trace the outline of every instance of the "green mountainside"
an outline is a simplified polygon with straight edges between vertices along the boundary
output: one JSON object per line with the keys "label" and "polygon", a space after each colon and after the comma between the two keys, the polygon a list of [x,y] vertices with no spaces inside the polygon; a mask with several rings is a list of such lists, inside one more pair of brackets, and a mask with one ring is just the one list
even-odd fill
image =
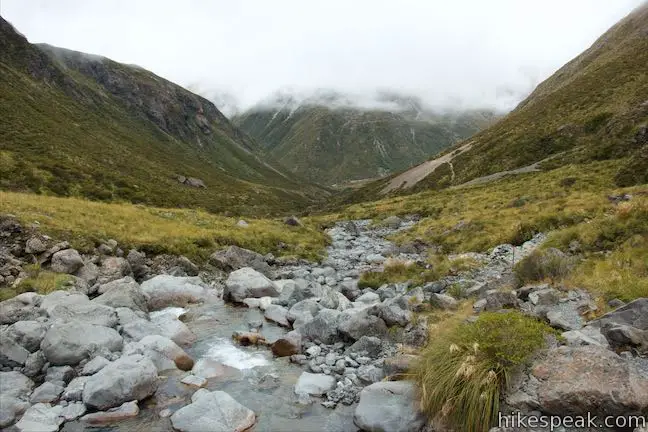
{"label": "green mountainside", "polygon": [[394,110],[357,108],[346,106],[331,106],[331,100],[306,101],[301,104],[287,103],[282,106],[276,103],[258,106],[232,119],[235,124],[262,143],[267,153],[275,158],[290,171],[316,182],[327,185],[383,176],[395,171],[406,169],[457,142],[472,135],[492,122],[496,116],[493,112],[474,111],[445,114],[437,114],[421,111],[414,105],[404,107],[398,106]]}
{"label": "green mountainside", "polygon": [[[259,157],[257,144],[235,126],[209,101],[139,67],[121,64],[105,58],[44,45],[32,45],[7,22],[0,17],[0,188],[5,189],[104,200],[120,200],[166,207],[201,207],[211,211],[254,214],[289,212],[307,205],[326,192],[321,188],[285,175]],[[178,182],[185,178],[194,178],[200,181],[188,180],[197,187]]]}
{"label": "green mountainside", "polygon": [[[416,184],[388,193],[404,194],[462,184],[475,179],[537,164],[540,169],[550,169],[570,164],[579,164],[594,161],[620,159],[621,165],[615,180],[620,187],[648,182],[648,4],[644,4],[610,29],[587,50],[564,66],[536,88],[534,92],[501,120],[467,140],[450,149],[446,153],[458,152],[450,162],[441,165]],[[369,185],[344,199],[345,202],[356,202],[383,196],[392,177]],[[469,149],[461,152],[456,149],[467,145]]]}

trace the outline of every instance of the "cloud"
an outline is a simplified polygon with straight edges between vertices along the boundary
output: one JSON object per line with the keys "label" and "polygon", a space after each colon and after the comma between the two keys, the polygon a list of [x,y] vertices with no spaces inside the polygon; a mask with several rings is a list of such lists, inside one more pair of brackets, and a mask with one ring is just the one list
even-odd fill
{"label": "cloud", "polygon": [[453,2],[434,0],[330,0],[326,2],[291,0],[250,0],[239,2],[219,0],[151,0],[102,2],[94,0],[3,0],[1,13],[33,42],[41,42],[105,56],[126,63],[137,64],[216,100],[232,112],[252,106],[283,89],[296,94],[313,94],[322,89],[362,96],[358,99],[372,100],[377,91],[386,90],[417,96],[429,106],[441,109],[482,107],[510,109],[551,73],[585,49],[603,32],[639,4],[642,0],[547,0],[543,2],[521,2],[517,0],[457,0]]}

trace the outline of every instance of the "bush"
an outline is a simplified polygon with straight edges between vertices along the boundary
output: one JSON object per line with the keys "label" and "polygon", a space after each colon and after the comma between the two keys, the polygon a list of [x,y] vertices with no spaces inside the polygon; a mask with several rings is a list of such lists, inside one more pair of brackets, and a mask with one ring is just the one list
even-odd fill
{"label": "bush", "polygon": [[440,420],[459,431],[472,432],[487,432],[498,416],[500,395],[507,385],[509,377],[516,369],[525,364],[536,351],[544,346],[546,334],[555,333],[549,326],[515,311],[504,313],[482,313],[475,323],[459,323],[453,326],[445,326],[441,333],[434,337],[422,353],[421,360],[414,372],[419,389],[422,411],[432,419]]}
{"label": "bush", "polygon": [[521,286],[527,283],[548,280],[555,282],[563,279],[568,276],[575,263],[574,259],[566,255],[558,249],[551,248],[546,250],[536,250],[515,265],[514,270],[518,285]]}

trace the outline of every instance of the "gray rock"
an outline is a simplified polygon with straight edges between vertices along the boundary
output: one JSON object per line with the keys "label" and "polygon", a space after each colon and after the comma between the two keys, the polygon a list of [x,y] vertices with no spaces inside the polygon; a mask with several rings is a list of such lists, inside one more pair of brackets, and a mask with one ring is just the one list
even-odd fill
{"label": "gray rock", "polygon": [[394,215],[390,216],[389,216],[382,221],[382,225],[392,229],[396,229],[400,228],[400,227],[403,222],[403,221],[400,217]]}
{"label": "gray rock", "polygon": [[623,325],[611,325],[603,328],[603,331],[607,340],[615,347],[634,347],[638,348],[642,351],[648,351],[648,330],[640,330],[634,327]]}
{"label": "gray rock", "polygon": [[29,408],[30,404],[25,400],[4,394],[0,394],[0,428],[5,428],[13,424],[16,420],[20,418],[25,411]]}
{"label": "gray rock", "polygon": [[424,417],[417,409],[414,384],[404,381],[395,382],[379,382],[364,388],[360,393],[360,400],[354,415],[354,424],[363,431],[382,432],[416,432],[422,430],[425,423]]}
{"label": "gray rock", "polygon": [[589,412],[597,416],[638,414],[648,409],[648,377],[635,368],[634,364],[625,360],[610,350],[597,346],[585,346],[576,348],[560,347],[549,352],[546,359],[536,362],[532,369],[533,376],[539,381],[537,393],[540,408],[542,412],[559,415],[584,415]]}
{"label": "gray rock", "polygon": [[23,366],[29,356],[30,352],[10,337],[7,330],[0,331],[0,365],[11,368]]}
{"label": "gray rock", "polygon": [[54,365],[75,365],[84,359],[89,358],[92,353],[103,350],[112,351],[121,351],[123,344],[122,337],[114,329],[81,322],[75,321],[66,323],[55,323],[47,332],[40,348],[50,363]]}
{"label": "gray rock", "polygon": [[373,307],[369,313],[377,316],[383,320],[387,326],[393,326],[395,325],[403,327],[407,326],[410,322],[412,318],[412,314],[408,308],[408,299],[402,295],[388,300],[387,300],[380,304]]}
{"label": "gray rock", "polygon": [[125,258],[117,257],[107,257],[102,260],[97,281],[97,283],[101,285],[116,280],[120,279],[126,276],[133,276],[133,273],[129,263]]}
{"label": "gray rock", "polygon": [[86,294],[77,292],[57,290],[43,297],[40,307],[48,316],[58,305],[65,305],[69,306],[74,305],[86,304],[91,302]]}
{"label": "gray rock", "polygon": [[216,252],[210,256],[209,263],[225,271],[231,272],[242,268],[249,267],[269,277],[271,270],[263,255],[237,246],[230,246],[226,249],[222,250]]}
{"label": "gray rock", "polygon": [[47,370],[45,378],[46,381],[57,383],[62,383],[66,384],[72,380],[75,375],[75,372],[73,368],[69,366],[50,366]]}
{"label": "gray rock", "polygon": [[245,298],[276,297],[280,294],[278,286],[261,273],[249,267],[245,267],[231,273],[225,283],[224,297],[235,302],[242,302]]}
{"label": "gray rock", "polygon": [[90,302],[82,304],[62,305],[55,306],[50,312],[50,318],[64,322],[70,322],[74,321],[106,327],[115,327],[118,322],[117,314],[114,308],[105,305],[98,302]]}
{"label": "gray rock", "polygon": [[356,298],[355,303],[358,303],[363,304],[369,306],[369,305],[373,305],[378,303],[382,300],[381,299],[379,295],[373,292],[368,292],[363,294]]}
{"label": "gray rock", "polygon": [[382,350],[382,342],[380,338],[377,337],[363,336],[358,340],[346,350],[346,354],[355,353],[365,353],[371,357],[375,358],[379,356]]}
{"label": "gray rock", "polygon": [[57,401],[64,390],[62,386],[47,381],[35,389],[30,397],[30,403],[34,404],[39,403],[52,403]]}
{"label": "gray rock", "polygon": [[615,326],[627,326],[635,328],[639,330],[648,330],[648,298],[639,298],[591,322],[589,323],[600,328],[605,335],[607,328],[611,328]]}
{"label": "gray rock", "polygon": [[338,310],[325,309],[321,309],[314,318],[302,326],[299,331],[304,337],[306,339],[313,341],[318,341],[329,344],[336,342],[338,339],[338,324],[341,314]]}
{"label": "gray rock", "polygon": [[99,269],[92,261],[87,261],[82,267],[78,269],[74,275],[79,278],[83,280],[90,286],[95,284],[99,276]]}
{"label": "gray rock", "polygon": [[156,310],[171,306],[185,306],[189,304],[204,302],[210,295],[209,290],[205,288],[201,279],[197,277],[178,277],[166,275],[159,275],[142,283],[141,288],[144,293],[149,296],[148,304],[151,310]]}
{"label": "gray rock", "polygon": [[146,278],[150,271],[150,269],[146,262],[146,256],[145,254],[134,249],[131,249],[127,255],[126,259],[129,263],[134,276],[136,280],[140,281]]}
{"label": "gray rock", "polygon": [[43,353],[39,350],[29,355],[25,363],[23,370],[24,374],[29,377],[34,378],[41,374],[47,362],[47,360]]}
{"label": "gray rock", "polygon": [[136,343],[131,343],[126,346],[124,350],[125,355],[141,354],[152,360],[158,371],[162,371],[177,368],[181,370],[187,371],[192,369],[194,365],[194,360],[181,348],[171,340],[165,337],[158,335],[148,335]]}
{"label": "gray rock", "polygon": [[126,277],[103,284],[99,288],[101,295],[92,300],[93,302],[114,308],[126,308],[146,312],[150,309],[148,305],[149,301],[143,290],[132,278]]}
{"label": "gray rock", "polygon": [[430,299],[431,304],[438,308],[446,310],[455,310],[458,306],[458,301],[451,296],[444,294],[432,293],[431,296],[431,301]]}
{"label": "gray rock", "polygon": [[75,402],[64,406],[60,414],[64,419],[66,421],[72,421],[77,419],[82,416],[86,413],[86,409],[85,405],[81,402]]}
{"label": "gray rock", "polygon": [[386,376],[382,368],[379,368],[373,365],[361,365],[357,371],[357,376],[364,385],[369,385],[382,380]]}
{"label": "gray rock", "polygon": [[484,298],[477,302],[483,302],[478,306],[476,302],[474,307],[475,311],[479,312],[484,311],[496,311],[507,308],[515,308],[518,304],[518,299],[515,292],[511,291],[488,290],[485,294]]}
{"label": "gray rock", "polygon": [[265,309],[264,316],[267,320],[272,321],[283,327],[291,327],[287,317],[288,310],[282,306],[271,304]]}
{"label": "gray rock", "polygon": [[607,348],[609,347],[608,341],[598,328],[591,326],[586,326],[579,330],[574,330],[563,332],[562,335],[565,339],[568,346],[576,347],[588,345],[595,345]]}
{"label": "gray rock", "polygon": [[18,430],[22,432],[54,432],[58,431],[60,426],[64,421],[64,419],[61,415],[63,407],[61,406],[52,406],[48,404],[38,403],[38,404],[31,406],[25,413],[18,423],[15,425]]}
{"label": "gray rock", "polygon": [[196,341],[196,335],[191,331],[187,325],[172,315],[168,314],[164,314],[160,316],[151,318],[151,322],[157,327],[157,331],[152,334],[158,334],[170,339],[179,345],[184,346],[188,346]]}
{"label": "gray rock", "polygon": [[84,365],[81,374],[86,376],[93,375],[98,372],[111,362],[105,358],[101,356],[97,356]]}
{"label": "gray rock", "polygon": [[51,270],[55,272],[62,273],[73,274],[84,265],[83,260],[79,253],[74,249],[65,249],[53,254],[51,260]]}
{"label": "gray rock", "polygon": [[366,310],[358,312],[358,311],[349,310],[342,313],[339,318],[338,330],[341,335],[347,339],[356,340],[360,339],[363,336],[372,336],[381,337],[387,334],[387,327],[385,323],[382,319],[372,315],[369,315]]}
{"label": "gray rock", "polygon": [[539,306],[552,306],[556,304],[560,301],[560,293],[556,290],[551,288],[547,288],[531,292],[528,296],[529,301],[534,305]]}
{"label": "gray rock", "polygon": [[318,301],[315,299],[306,299],[296,303],[291,307],[286,315],[287,320],[292,323],[294,328],[297,328],[302,326],[313,318],[322,308]]}
{"label": "gray rock", "polygon": [[289,217],[288,217],[284,220],[284,224],[295,227],[301,226],[302,224],[299,219],[295,216],[294,215]]}
{"label": "gray rock", "polygon": [[44,336],[47,328],[46,325],[38,321],[29,320],[25,321],[19,321],[10,326],[7,331],[8,336],[26,349],[31,353],[37,351]]}
{"label": "gray rock", "polygon": [[30,254],[39,254],[46,251],[48,247],[44,240],[38,236],[34,236],[27,240],[25,247],[25,253]]}
{"label": "gray rock", "polygon": [[15,371],[11,371],[9,372],[0,372],[0,395],[9,397],[13,397],[25,400],[27,400],[34,386],[34,382],[23,374]]}
{"label": "gray rock", "polygon": [[78,377],[71,380],[65,389],[61,397],[63,400],[70,401],[82,401],[83,392],[85,385],[87,381],[90,377],[86,376]]}
{"label": "gray rock", "polygon": [[186,385],[200,388],[205,386],[207,383],[207,379],[194,375],[188,375],[182,379],[181,382],[182,383]]}
{"label": "gray rock", "polygon": [[298,379],[294,390],[296,394],[302,394],[302,393],[314,396],[321,396],[330,390],[335,389],[336,382],[335,378],[324,374],[312,374],[307,372],[303,372]]}
{"label": "gray rock", "polygon": [[219,391],[208,392],[204,391],[197,397],[192,399],[192,403],[176,411],[171,417],[171,422],[174,429],[183,432],[226,431],[243,431],[248,429],[253,426],[256,421],[256,416],[254,412],[239,403],[225,392]]}
{"label": "gray rock", "polygon": [[30,320],[34,320],[43,315],[43,311],[39,307],[42,300],[42,296],[35,293],[29,292],[27,293],[20,294],[8,300],[0,302],[0,324],[12,324],[19,321]]}
{"label": "gray rock", "polygon": [[141,355],[133,355],[131,356],[124,356],[104,368],[87,380],[83,392],[83,402],[87,405],[100,410],[116,407],[128,401],[145,399],[154,393],[157,388],[158,382],[157,369],[151,360]]}
{"label": "gray rock", "polygon": [[302,338],[300,333],[293,330],[277,340],[271,345],[271,349],[274,355],[278,357],[283,357],[290,356],[301,353],[302,342]]}
{"label": "gray rock", "polygon": [[361,294],[360,288],[359,290],[357,280],[347,280],[349,281],[344,281],[339,284],[339,288],[341,293],[345,296],[351,301],[355,301]]}

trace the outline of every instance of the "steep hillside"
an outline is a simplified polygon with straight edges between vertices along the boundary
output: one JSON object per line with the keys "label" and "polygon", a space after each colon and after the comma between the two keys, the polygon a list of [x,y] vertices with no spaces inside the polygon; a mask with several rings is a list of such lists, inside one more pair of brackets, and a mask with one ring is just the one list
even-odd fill
{"label": "steep hillside", "polygon": [[0,19],[0,188],[104,200],[124,200],[161,206],[202,207],[212,211],[227,211],[233,213],[262,213],[292,211],[311,202],[310,196],[321,195],[322,189],[292,180],[257,156],[258,146],[224,117],[211,102],[136,66],[121,64],[105,58],[48,46],[32,45],[8,23]]}
{"label": "steep hillside", "polygon": [[257,107],[232,119],[235,123],[265,146],[266,151],[291,171],[321,184],[338,184],[350,181],[384,176],[388,173],[405,169],[417,163],[480,130],[492,121],[495,115],[488,112],[468,112],[453,114],[436,114],[425,111],[415,104],[403,106],[389,101],[389,108],[366,109],[347,106],[338,106],[330,100],[306,101],[299,105],[290,100]]}
{"label": "steep hillside", "polygon": [[593,160],[624,159],[616,178],[617,184],[623,186],[648,182],[648,72],[648,4],[644,4],[604,34],[589,49],[567,64],[543,83],[513,111],[497,123],[447,151],[452,157],[430,170],[422,180],[407,182],[408,175],[404,173],[371,185],[347,200],[356,201],[391,193],[409,193],[432,188],[437,189],[460,184],[486,176],[497,177],[498,173],[534,169],[549,169],[572,163],[585,163]]}

